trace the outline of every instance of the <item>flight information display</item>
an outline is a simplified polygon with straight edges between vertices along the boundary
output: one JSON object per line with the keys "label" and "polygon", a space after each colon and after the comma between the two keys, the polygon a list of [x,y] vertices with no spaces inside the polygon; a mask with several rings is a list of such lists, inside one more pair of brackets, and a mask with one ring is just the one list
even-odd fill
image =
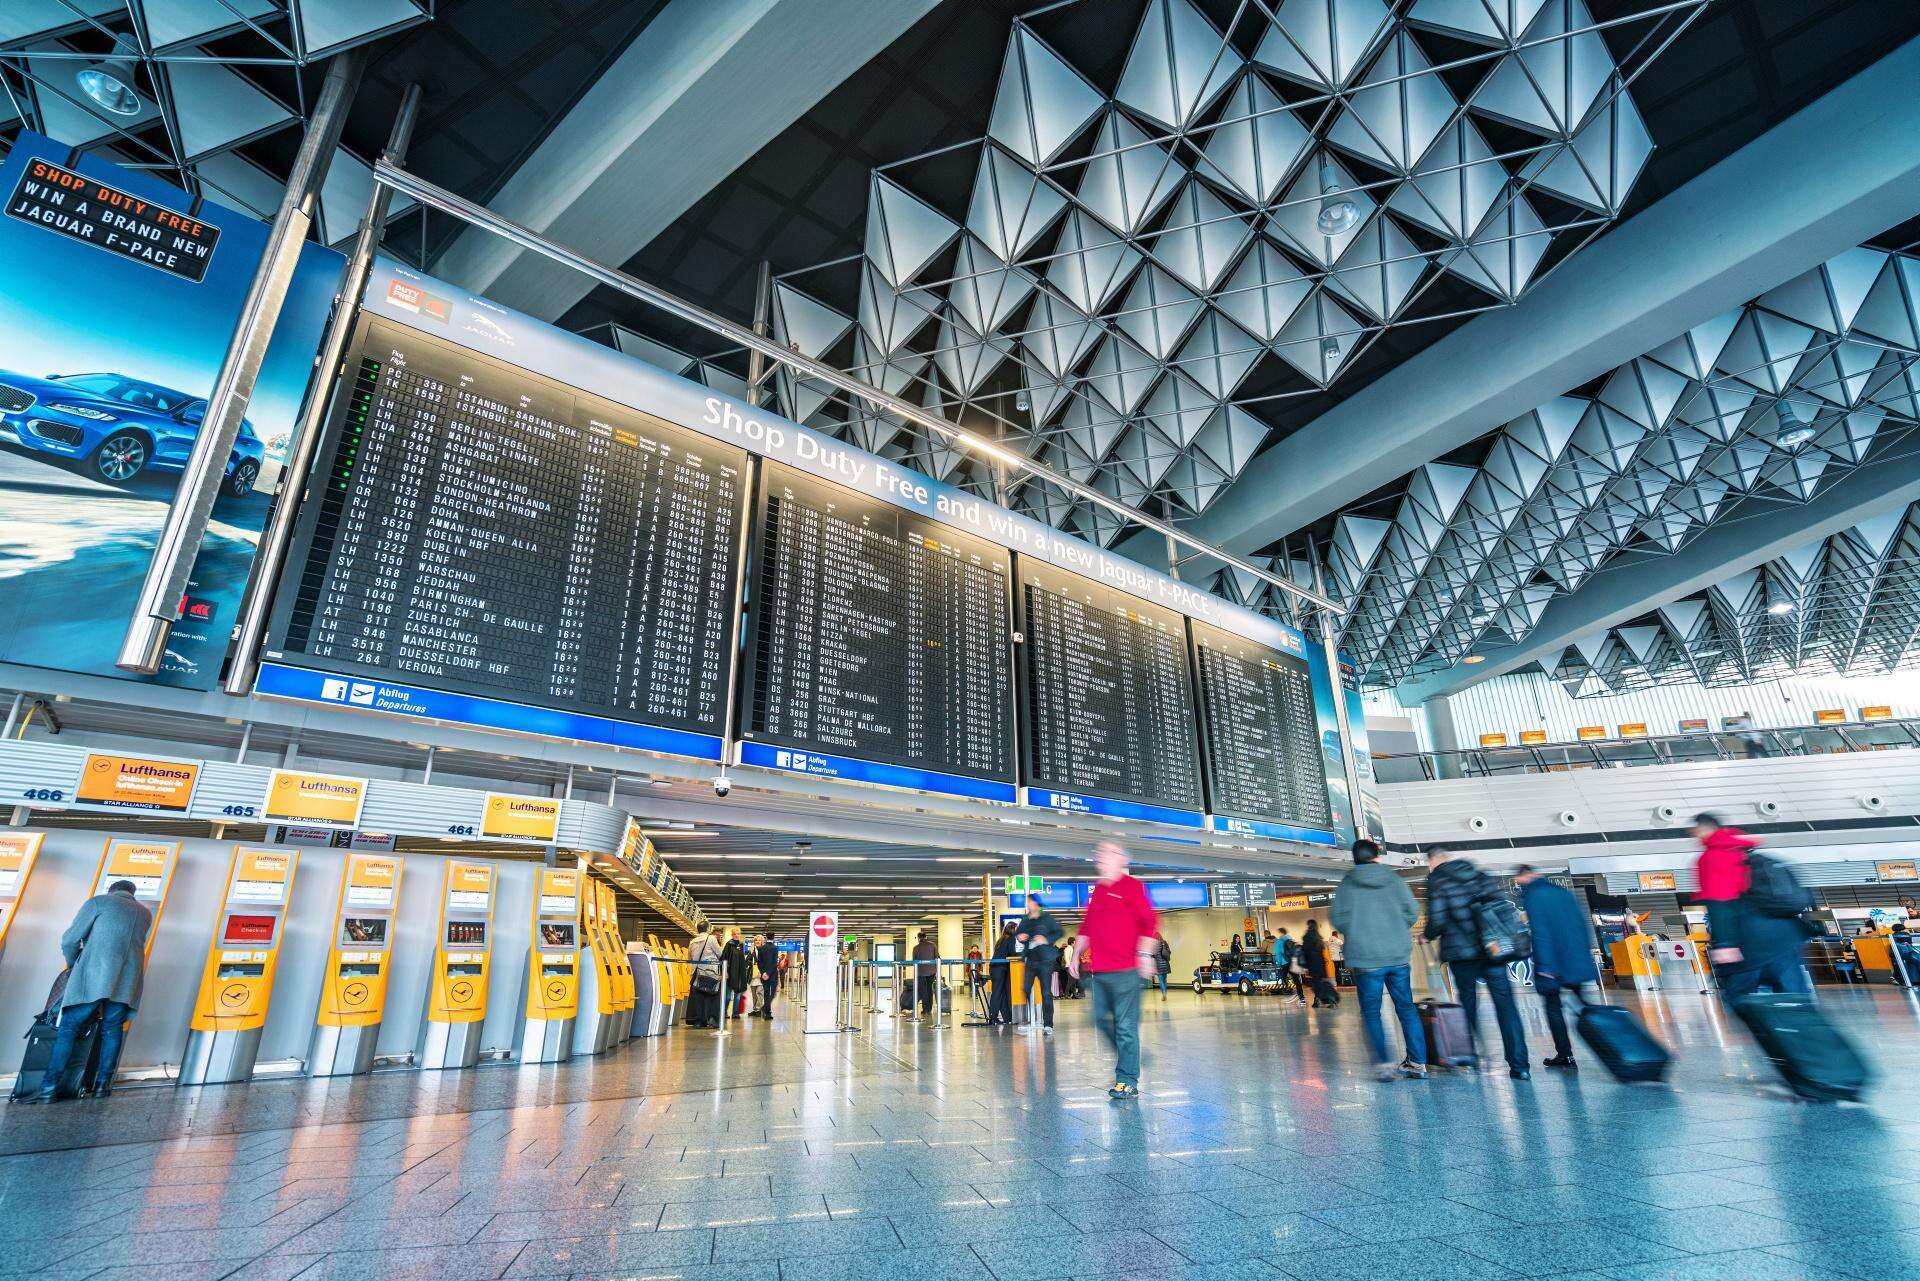
{"label": "flight information display", "polygon": [[746,452],[383,319],[367,319],[349,361],[279,598],[268,656],[319,668],[670,728],[718,734],[726,714]]}
{"label": "flight information display", "polygon": [[1199,812],[1203,802],[1184,616],[1082,577],[1022,556],[1018,564],[1025,701],[1024,725],[1029,785]]}
{"label": "flight information display", "polygon": [[886,502],[771,461],[763,463],[755,574],[750,606],[750,687],[743,738],[792,748],[1013,783],[1014,769],[1011,639],[1011,556],[1005,548]]}
{"label": "flight information display", "polygon": [[1323,830],[1330,825],[1326,770],[1319,753],[1319,733],[1310,670],[1306,660],[1196,621],[1191,624],[1196,656],[1211,813],[1257,819],[1270,818]]}

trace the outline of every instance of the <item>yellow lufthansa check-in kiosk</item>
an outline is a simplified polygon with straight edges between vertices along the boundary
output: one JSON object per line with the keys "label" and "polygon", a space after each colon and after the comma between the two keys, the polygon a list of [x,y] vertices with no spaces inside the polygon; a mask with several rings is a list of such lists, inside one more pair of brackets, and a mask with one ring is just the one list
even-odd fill
{"label": "yellow lufthansa check-in kiosk", "polygon": [[657,938],[649,933],[643,943],[636,941],[628,945],[628,957],[635,983],[635,1004],[632,1034],[637,1037],[657,1035],[664,1030],[665,1023],[661,984],[663,967],[658,959],[660,946]]}
{"label": "yellow lufthansa check-in kiosk", "polygon": [[309,1061],[309,1074],[316,1076],[363,1074],[371,1069],[385,1008],[395,917],[403,870],[400,857],[352,853],[343,872],[332,941],[323,978],[322,994]]}
{"label": "yellow lufthansa check-in kiosk", "polygon": [[23,897],[46,833],[30,832],[0,832],[0,954],[4,953],[5,942],[20,901]]}
{"label": "yellow lufthansa check-in kiosk", "polygon": [[579,1006],[572,1034],[572,1052],[577,1055],[602,1053],[613,1044],[619,1009],[620,986],[617,968],[603,916],[605,903],[600,884],[586,877],[583,871],[579,921]]}
{"label": "yellow lufthansa check-in kiosk", "polygon": [[580,1006],[580,930],[582,873],[576,869],[542,868],[534,901],[524,1021],[519,1039],[519,1058],[522,1063],[561,1062],[573,1053],[574,1025]]}
{"label": "yellow lufthansa check-in kiosk", "polygon": [[440,917],[419,1066],[430,1069],[472,1067],[478,1062],[489,994],[495,871],[487,864],[453,861],[446,863],[441,900]]}
{"label": "yellow lufthansa check-in kiosk", "polygon": [[180,1084],[197,1085],[246,1081],[252,1076],[268,1011],[298,856],[293,850],[234,847],[221,906],[215,922],[180,1070]]}
{"label": "yellow lufthansa check-in kiosk", "polygon": [[637,998],[637,986],[631,958],[619,927],[617,895],[613,885],[598,881],[602,901],[601,922],[609,949],[616,983],[616,1011],[613,1029],[613,1045],[622,1044],[632,1036]]}

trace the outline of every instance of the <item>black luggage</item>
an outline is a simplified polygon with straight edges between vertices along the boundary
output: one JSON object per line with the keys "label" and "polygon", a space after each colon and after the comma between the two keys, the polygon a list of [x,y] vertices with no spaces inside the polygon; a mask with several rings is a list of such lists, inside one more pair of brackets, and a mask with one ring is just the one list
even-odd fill
{"label": "black luggage", "polygon": [[[9,1097],[16,1100],[36,1094],[41,1090],[52,1052],[62,1008],[62,999],[72,970],[64,968],[51,986],[46,1004],[26,1032],[27,1045]],[[63,1099],[76,1097],[97,1066],[101,1020],[96,1017],[88,1020],[77,1038],[74,1050],[55,1095]]]}
{"label": "black luggage", "polygon": [[1854,1045],[1828,1021],[1811,996],[1785,992],[1747,995],[1733,1002],[1734,1009],[1790,1086],[1803,1098],[1818,1101],[1850,1101],[1858,1098],[1869,1082],[1872,1073]]}
{"label": "black luggage", "polygon": [[1671,1055],[1630,1012],[1619,1008],[1582,1002],[1576,1018],[1577,1030],[1586,1045],[1616,1079],[1625,1082],[1662,1081],[1672,1063]]}
{"label": "black luggage", "polygon": [[1427,1060],[1430,1065],[1444,1067],[1458,1067],[1472,1062],[1474,1057],[1471,1034],[1464,1007],[1456,1003],[1427,1000],[1416,1002],[1427,1044]]}
{"label": "black luggage", "polygon": [[1340,996],[1331,980],[1324,978],[1316,978],[1313,982],[1315,997],[1321,1004],[1330,1006],[1339,1004]]}

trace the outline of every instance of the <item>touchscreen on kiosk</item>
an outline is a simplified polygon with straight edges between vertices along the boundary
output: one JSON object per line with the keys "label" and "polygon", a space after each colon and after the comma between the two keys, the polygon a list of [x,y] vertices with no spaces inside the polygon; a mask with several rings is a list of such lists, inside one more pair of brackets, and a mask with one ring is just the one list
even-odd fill
{"label": "touchscreen on kiosk", "polygon": [[486,947],[487,929],[487,922],[475,920],[450,920],[446,923],[445,942],[448,948],[480,949]]}

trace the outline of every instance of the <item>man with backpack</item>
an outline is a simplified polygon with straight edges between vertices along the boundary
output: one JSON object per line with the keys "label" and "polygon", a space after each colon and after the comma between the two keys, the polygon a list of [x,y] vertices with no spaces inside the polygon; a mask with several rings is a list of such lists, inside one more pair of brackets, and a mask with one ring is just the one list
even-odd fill
{"label": "man with backpack", "polygon": [[1466,859],[1439,845],[1428,851],[1426,939],[1440,939],[1441,955],[1451,973],[1477,1055],[1480,1038],[1478,1019],[1478,985],[1487,985],[1512,1079],[1531,1079],[1524,1031],[1506,965],[1529,954],[1530,946],[1513,904],[1501,892],[1496,882]]}
{"label": "man with backpack", "polygon": [[1710,956],[1724,996],[1730,1002],[1763,989],[1784,993],[1811,994],[1812,986],[1801,955],[1809,932],[1800,915],[1815,904],[1787,865],[1758,851],[1759,842],[1741,830],[1722,824],[1713,813],[1701,813],[1694,817],[1692,834],[1702,845],[1696,868],[1700,899],[1707,904]]}
{"label": "man with backpack", "polygon": [[1570,891],[1550,881],[1529,865],[1518,867],[1514,880],[1519,885],[1532,940],[1535,990],[1541,995],[1556,1054],[1542,1061],[1545,1067],[1573,1071],[1577,1069],[1563,1008],[1563,992],[1570,990],[1583,1005],[1586,1001],[1585,984],[1598,982],[1598,972],[1592,955],[1591,929],[1583,909]]}
{"label": "man with backpack", "polygon": [[1290,937],[1286,928],[1280,928],[1272,946],[1274,961],[1281,974],[1282,994],[1292,989],[1301,1005],[1306,1004],[1304,967],[1299,963],[1300,951],[1298,942]]}

